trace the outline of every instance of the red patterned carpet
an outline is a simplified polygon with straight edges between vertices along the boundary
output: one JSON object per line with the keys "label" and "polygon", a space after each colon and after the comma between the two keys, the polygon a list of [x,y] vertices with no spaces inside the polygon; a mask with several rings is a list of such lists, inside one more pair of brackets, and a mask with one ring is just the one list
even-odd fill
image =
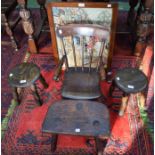
{"label": "red patterned carpet", "polygon": [[[61,86],[61,82],[55,82],[52,80],[54,68],[53,60],[52,55],[42,54],[37,55],[32,55],[29,60],[31,62],[37,64],[40,68],[44,77],[49,85],[49,86],[45,91],[41,84],[37,81],[38,88],[43,101],[43,106],[39,107],[36,103],[34,99],[31,91],[27,89],[23,92],[21,104],[15,108],[13,115],[9,121],[8,128],[3,138],[2,143],[2,155],[43,155],[51,154],[50,150],[52,137],[50,134],[42,134],[41,129],[42,123],[46,114],[48,107],[53,104],[54,101],[61,99],[60,92]],[[123,154],[130,155],[128,154],[137,155],[143,154],[146,155],[151,155],[152,153],[151,146],[148,135],[143,127],[143,123],[140,117],[139,109],[134,96],[131,96],[127,109],[127,111],[123,117],[119,117],[117,113],[117,109],[110,109],[111,135],[104,151],[105,155],[119,154]],[[68,136],[61,135],[58,139],[58,143],[57,148],[56,155],[64,154],[69,155],[69,154],[86,155],[95,154],[95,148],[93,139],[92,141],[92,146],[87,146],[85,142],[87,141],[84,137]],[[117,66],[123,68],[121,67],[136,66],[135,57],[123,57],[117,56],[113,58],[113,62],[112,67],[114,72],[117,68]],[[111,102],[115,102],[118,107],[120,103],[120,96],[121,94],[117,89],[114,93],[113,98],[107,98],[106,104],[111,106]],[[107,96],[109,88],[109,84],[102,82],[101,85],[103,94]],[[106,102],[101,97],[99,100],[101,102]]]}

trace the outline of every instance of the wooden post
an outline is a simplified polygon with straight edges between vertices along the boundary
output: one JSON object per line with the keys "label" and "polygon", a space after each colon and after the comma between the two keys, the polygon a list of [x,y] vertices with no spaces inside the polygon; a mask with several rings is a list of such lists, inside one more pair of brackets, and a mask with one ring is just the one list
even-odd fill
{"label": "wooden post", "polygon": [[6,32],[10,38],[11,39],[11,43],[13,47],[15,50],[16,51],[18,51],[18,48],[17,43],[14,36],[13,37],[13,33],[10,27],[9,23],[5,14],[2,14],[1,19],[2,17],[2,22],[4,22]]}
{"label": "wooden post", "polygon": [[145,49],[147,42],[147,38],[150,32],[150,26],[152,18],[152,14],[151,12],[152,10],[153,0],[146,0],[144,4],[144,11],[142,11],[139,18],[137,22],[137,40],[134,53],[135,56],[140,57],[141,55]]}
{"label": "wooden post", "polygon": [[134,27],[135,21],[135,10],[134,9],[138,3],[138,0],[129,0],[130,9],[129,10],[127,20],[128,25],[131,25],[129,26]]}
{"label": "wooden post", "polygon": [[123,116],[127,106],[129,95],[125,94],[126,95],[123,95],[122,99],[121,108],[120,106],[119,116]]}
{"label": "wooden post", "polygon": [[26,4],[25,0],[18,0],[18,3],[20,7],[20,13],[19,11],[20,16],[22,19],[22,25],[25,32],[28,36],[28,44],[30,52],[31,53],[37,53],[37,50],[34,38],[33,37],[34,30],[31,17],[30,16],[30,11],[26,8]]}
{"label": "wooden post", "polygon": [[51,152],[54,153],[56,149],[57,145],[58,134],[52,134],[51,148]]}

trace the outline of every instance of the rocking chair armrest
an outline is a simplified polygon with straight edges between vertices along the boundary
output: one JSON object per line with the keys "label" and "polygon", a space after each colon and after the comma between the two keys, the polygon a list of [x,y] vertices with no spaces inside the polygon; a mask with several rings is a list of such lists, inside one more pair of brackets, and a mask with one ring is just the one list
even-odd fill
{"label": "rocking chair armrest", "polygon": [[59,77],[62,69],[63,64],[66,58],[65,54],[61,59],[55,72],[54,75],[53,79],[56,81],[59,81]]}

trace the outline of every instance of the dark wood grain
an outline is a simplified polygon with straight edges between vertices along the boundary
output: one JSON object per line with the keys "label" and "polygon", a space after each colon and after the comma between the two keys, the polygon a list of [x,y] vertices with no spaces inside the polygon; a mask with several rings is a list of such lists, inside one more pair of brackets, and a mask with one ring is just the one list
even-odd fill
{"label": "dark wood grain", "polygon": [[38,66],[32,63],[22,63],[22,64],[15,66],[11,71],[9,75],[8,81],[9,79],[9,84],[13,87],[26,87],[31,85],[32,84],[39,78],[40,74],[40,70]]}
{"label": "dark wood grain", "polygon": [[76,68],[69,68],[69,70],[65,73],[63,85],[62,90],[62,96],[65,97],[73,99],[93,99],[97,98],[101,96],[101,93],[99,83],[99,73],[94,69],[91,70],[91,72],[89,72],[89,68],[84,68],[82,72],[81,68],[77,68],[77,70],[74,69]]}
{"label": "dark wood grain", "polygon": [[42,127],[42,131],[45,132],[59,134],[79,135],[84,136],[94,136],[98,137],[99,136],[108,137],[110,133],[109,111],[105,105],[94,101],[73,100],[61,100],[56,102],[50,106],[43,124]]}
{"label": "dark wood grain", "polygon": [[147,78],[143,72],[138,69],[134,68],[124,68],[124,69],[117,71],[117,72],[115,76],[115,83],[117,86],[118,87],[124,92],[128,94],[133,93],[135,93],[143,91],[147,86],[148,82]]}
{"label": "dark wood grain", "polygon": [[15,36],[13,32],[13,30],[19,22],[20,21],[20,17],[18,15],[14,21],[10,21],[10,17],[13,11],[16,9],[17,5],[18,5],[16,0],[10,1],[5,1],[3,0],[1,4],[2,4],[1,7],[1,20],[2,18],[1,23],[3,27],[4,25],[5,29],[5,30],[7,34],[10,38],[12,46],[15,50],[16,51],[18,51],[18,46]]}

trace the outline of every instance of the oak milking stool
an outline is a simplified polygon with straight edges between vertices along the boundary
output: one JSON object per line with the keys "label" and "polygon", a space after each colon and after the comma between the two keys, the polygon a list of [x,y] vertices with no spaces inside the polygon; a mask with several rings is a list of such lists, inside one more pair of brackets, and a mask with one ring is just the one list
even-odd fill
{"label": "oak milking stool", "polygon": [[41,74],[40,71],[39,67],[35,64],[31,63],[23,63],[14,67],[11,71],[9,75],[8,81],[9,81],[10,86],[14,87],[13,88],[13,96],[15,100],[19,103],[20,103],[19,96],[20,88],[31,87],[32,91],[33,90],[35,98],[40,106],[42,103],[39,95],[37,89],[35,82],[39,79],[46,89],[48,86]]}
{"label": "oak milking stool", "polygon": [[56,149],[57,139],[59,134],[65,134],[78,136],[93,137],[95,138],[96,145],[97,149],[97,153],[98,155],[102,155],[104,146],[106,145],[107,139],[110,135],[110,124],[109,113],[108,109],[104,104],[93,101],[87,100],[71,100],[67,99],[69,100],[63,100],[57,101],[50,106],[47,113],[44,121],[42,125],[42,132],[48,133],[52,133],[51,150],[53,154]]}
{"label": "oak milking stool", "polygon": [[128,99],[130,94],[137,93],[142,93],[147,86],[148,82],[147,78],[143,72],[136,68],[125,68],[118,71],[117,71],[111,86],[110,89],[110,95],[111,95],[113,90],[114,90],[115,85],[121,90],[123,91],[122,103],[120,108],[119,115],[122,116],[124,115],[124,112],[127,106]]}

